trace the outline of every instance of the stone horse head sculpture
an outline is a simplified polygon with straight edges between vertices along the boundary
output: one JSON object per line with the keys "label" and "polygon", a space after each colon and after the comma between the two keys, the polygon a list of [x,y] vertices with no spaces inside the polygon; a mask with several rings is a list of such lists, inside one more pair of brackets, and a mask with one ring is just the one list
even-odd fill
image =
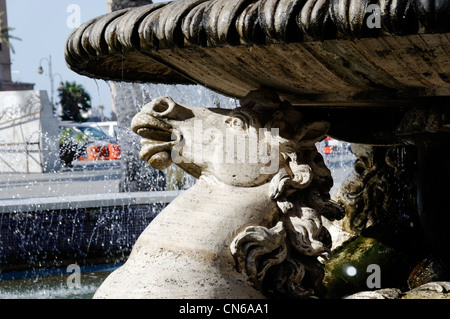
{"label": "stone horse head sculpture", "polygon": [[198,179],[197,183],[177,198],[157,216],[139,238],[127,262],[109,276],[96,293],[95,298],[129,297],[170,298],[256,298],[276,296],[301,297],[313,297],[322,295],[324,270],[320,259],[330,257],[331,240],[329,232],[322,224],[322,217],[332,220],[343,218],[343,210],[330,200],[329,191],[333,183],[330,173],[314,144],[326,136],[329,126],[327,122],[309,122],[288,103],[279,101],[262,105],[254,99],[235,109],[214,109],[180,105],[168,97],[160,97],[145,105],[132,121],[132,130],[142,137],[140,158],[156,168],[163,169],[174,163]]}

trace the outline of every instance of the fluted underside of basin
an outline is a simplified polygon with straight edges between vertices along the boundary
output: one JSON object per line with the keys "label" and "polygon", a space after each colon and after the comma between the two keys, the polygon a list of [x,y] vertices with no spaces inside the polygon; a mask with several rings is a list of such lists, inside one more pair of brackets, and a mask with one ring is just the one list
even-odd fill
{"label": "fluted underside of basin", "polygon": [[[419,0],[400,1],[300,0],[181,0],[165,3],[157,3],[107,14],[85,23],[70,35],[66,48],[66,60],[69,67],[76,72],[94,78],[119,81],[176,84],[198,83],[226,95],[240,98],[261,87],[271,88],[294,104],[326,104],[371,103],[379,101],[406,101],[419,97],[450,96],[450,2]],[[379,4],[381,9],[381,28],[370,28],[367,20],[375,17],[368,9],[369,4]]]}

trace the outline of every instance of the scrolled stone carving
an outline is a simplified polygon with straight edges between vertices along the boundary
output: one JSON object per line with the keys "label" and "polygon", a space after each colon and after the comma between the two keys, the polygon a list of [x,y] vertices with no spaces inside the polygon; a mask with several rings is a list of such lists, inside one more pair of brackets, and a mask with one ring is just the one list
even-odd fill
{"label": "scrolled stone carving", "polygon": [[109,10],[110,11],[117,11],[125,8],[134,7],[145,5],[153,2],[151,1],[153,0],[106,0]]}
{"label": "scrolled stone carving", "polygon": [[358,1],[350,0],[332,0],[330,4],[330,8],[331,16],[338,30],[343,34],[350,36],[354,35],[358,37],[365,36],[370,30],[365,24],[365,19],[367,15],[367,9],[370,4],[375,1],[367,0]]}
{"label": "scrolled stone carving", "polygon": [[298,16],[297,23],[308,36],[312,39],[317,39],[315,40],[332,38],[336,36],[337,29],[333,22],[331,18],[330,11],[330,0],[308,0],[302,9]]}
{"label": "scrolled stone carving", "polygon": [[264,43],[265,41],[265,35],[262,29],[258,18],[259,12],[259,2],[255,2],[248,5],[242,12],[239,16],[236,21],[236,29],[239,35],[240,41],[241,44]]}
{"label": "scrolled stone carving", "polygon": [[218,46],[228,44],[239,44],[239,40],[238,33],[236,29],[236,20],[240,13],[251,3],[255,1],[251,0],[229,0],[231,1],[212,0],[206,8],[203,17],[203,23],[205,31],[208,36],[208,46]]}
{"label": "scrolled stone carving", "polygon": [[450,115],[448,110],[443,107],[437,107],[421,108],[411,108],[405,115],[396,130],[396,134],[403,137],[407,141],[411,136],[415,136],[423,134],[436,133],[450,133]]}
{"label": "scrolled stone carving", "polygon": [[282,263],[287,256],[286,237],[286,232],[283,227],[281,221],[273,227],[269,229],[262,226],[249,226],[242,232],[235,237],[230,247],[231,252],[235,257],[238,271],[245,271],[249,277],[249,281],[253,283],[256,288],[260,290],[264,289],[263,283],[267,270],[273,266]]}
{"label": "scrolled stone carving", "polygon": [[[420,34],[419,21],[427,33],[449,32],[449,23],[450,5],[447,1],[425,0],[366,0],[362,1],[344,0],[238,0],[231,1],[219,0],[185,0],[151,4],[135,8],[129,8],[112,13],[100,19],[96,18],[82,25],[69,37],[66,55],[69,65],[74,67],[83,60],[95,57],[98,53],[107,54],[103,36],[108,40],[109,52],[116,51],[123,45],[126,52],[142,49],[152,50],[181,48],[185,45],[215,47],[225,45],[232,45],[273,42],[296,42],[351,37],[373,36],[391,34]],[[368,8],[371,4],[380,7],[382,23],[380,28],[367,28]],[[95,35],[81,39],[83,33],[90,24],[96,30]],[[81,49],[79,42],[84,43],[88,49]]]}
{"label": "scrolled stone carving", "polygon": [[443,0],[415,0],[415,10],[418,16],[421,23],[426,29],[429,32],[448,32],[450,29],[450,2]]}
{"label": "scrolled stone carving", "polygon": [[303,36],[301,29],[297,27],[296,18],[306,1],[304,0],[280,0],[282,1],[274,0],[260,0],[259,21],[269,39],[272,39],[276,41],[289,42],[293,42],[302,40]]}
{"label": "scrolled stone carving", "polygon": [[415,159],[416,151],[413,147],[403,146],[394,146],[388,147],[361,145],[354,144],[352,149],[357,158],[352,175],[340,186],[335,195],[337,202],[343,206],[346,212],[346,217],[342,220],[344,230],[357,235],[364,229],[393,217],[400,219],[411,218],[415,216],[417,212],[415,186],[417,182],[415,173],[416,167]]}
{"label": "scrolled stone carving", "polygon": [[388,33],[396,35],[413,34],[418,32],[419,28],[419,20],[415,13],[415,0],[404,0],[400,1],[388,0],[383,0],[379,2],[381,13],[381,23],[383,27]]}
{"label": "scrolled stone carving", "polygon": [[[294,105],[310,102],[337,105],[376,103],[380,89],[388,89],[389,94],[381,94],[383,100],[407,100],[422,96],[448,96],[449,87],[445,56],[448,41],[445,33],[449,28],[448,9],[442,2],[407,0],[368,0],[362,1],[334,0],[176,0],[120,10],[84,23],[69,36],[66,46],[65,58],[70,69],[80,74],[99,79],[132,82],[175,84],[200,84],[224,95],[242,98],[251,92],[263,87],[276,91],[282,99]],[[417,68],[408,68],[412,62]]]}

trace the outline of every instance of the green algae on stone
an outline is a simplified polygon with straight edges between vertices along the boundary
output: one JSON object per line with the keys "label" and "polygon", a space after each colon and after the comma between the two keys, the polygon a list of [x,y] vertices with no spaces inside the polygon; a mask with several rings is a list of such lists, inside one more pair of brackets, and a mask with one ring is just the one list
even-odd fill
{"label": "green algae on stone", "polygon": [[[327,288],[327,298],[339,298],[349,294],[368,289],[367,284],[368,279],[372,272],[367,270],[369,265],[378,265],[382,270],[388,267],[393,257],[396,253],[395,249],[374,238],[359,236],[359,237],[349,240],[333,252],[333,257],[329,260],[325,262],[325,272],[324,283]],[[383,276],[383,270],[379,275]]]}

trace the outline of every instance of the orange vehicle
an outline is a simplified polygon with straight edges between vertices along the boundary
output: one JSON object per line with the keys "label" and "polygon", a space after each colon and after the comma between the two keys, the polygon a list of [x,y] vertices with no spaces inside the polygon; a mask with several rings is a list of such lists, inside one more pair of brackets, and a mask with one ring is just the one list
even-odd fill
{"label": "orange vehicle", "polygon": [[61,122],[59,126],[60,128],[60,154],[61,160],[65,166],[71,167],[73,160],[89,161],[96,160],[120,160],[120,147],[116,139],[106,134],[99,128],[95,127],[89,123]]}
{"label": "orange vehicle", "polygon": [[120,147],[119,145],[115,143],[110,143],[112,144],[102,145],[92,145],[87,147],[87,157],[83,157],[81,156],[77,159],[84,161],[89,160],[87,161],[100,160],[119,160],[121,152],[120,151]]}

